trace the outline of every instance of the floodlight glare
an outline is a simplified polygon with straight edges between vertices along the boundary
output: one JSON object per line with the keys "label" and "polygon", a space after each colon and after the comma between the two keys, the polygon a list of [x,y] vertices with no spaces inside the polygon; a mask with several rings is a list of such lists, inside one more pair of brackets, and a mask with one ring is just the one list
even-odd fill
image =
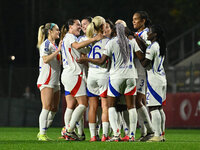
{"label": "floodlight glare", "polygon": [[10,59],[13,61],[15,60],[15,56],[13,55],[9,57],[11,58]]}

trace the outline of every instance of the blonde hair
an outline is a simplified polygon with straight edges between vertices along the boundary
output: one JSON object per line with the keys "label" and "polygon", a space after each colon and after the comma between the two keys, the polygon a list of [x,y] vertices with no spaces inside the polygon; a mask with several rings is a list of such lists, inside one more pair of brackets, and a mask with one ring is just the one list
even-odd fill
{"label": "blonde hair", "polygon": [[45,39],[46,38],[48,37],[48,30],[52,30],[53,28],[56,24],[52,23],[46,23],[45,26],[43,25],[40,26],[38,32],[38,39],[37,48],[40,48],[40,46]]}
{"label": "blonde hair", "polygon": [[86,36],[89,38],[91,38],[95,35],[94,34],[102,31],[102,27],[104,23],[105,25],[105,19],[104,18],[100,16],[97,16],[93,18],[91,23],[87,26],[86,32]]}

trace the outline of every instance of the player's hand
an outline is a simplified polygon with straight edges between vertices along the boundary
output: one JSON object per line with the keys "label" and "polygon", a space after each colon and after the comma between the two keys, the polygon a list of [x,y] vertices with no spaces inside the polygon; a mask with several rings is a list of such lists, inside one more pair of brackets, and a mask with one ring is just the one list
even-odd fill
{"label": "player's hand", "polygon": [[76,59],[76,63],[77,62],[81,64],[88,62],[87,61],[87,57],[82,57],[78,59]]}
{"label": "player's hand", "polygon": [[138,36],[134,31],[133,34],[134,38],[137,38]]}
{"label": "player's hand", "polygon": [[59,42],[58,51],[61,51],[61,47],[62,47],[63,40],[62,40]]}
{"label": "player's hand", "polygon": [[101,33],[99,33],[94,37],[95,41],[98,41],[104,38],[103,34]]}

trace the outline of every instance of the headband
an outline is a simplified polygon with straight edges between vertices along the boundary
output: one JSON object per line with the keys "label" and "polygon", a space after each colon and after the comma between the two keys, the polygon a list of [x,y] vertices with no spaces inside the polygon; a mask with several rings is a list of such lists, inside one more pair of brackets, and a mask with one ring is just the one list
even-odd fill
{"label": "headband", "polygon": [[51,23],[50,30],[52,30],[52,29],[56,24],[55,23]]}

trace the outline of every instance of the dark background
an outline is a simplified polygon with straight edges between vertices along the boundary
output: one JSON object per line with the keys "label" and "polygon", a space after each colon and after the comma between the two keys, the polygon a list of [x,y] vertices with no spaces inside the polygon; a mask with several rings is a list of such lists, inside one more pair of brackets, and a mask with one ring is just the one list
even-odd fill
{"label": "dark background", "polygon": [[[61,27],[69,18],[79,18],[80,20],[85,16],[91,16],[102,15],[105,19],[109,18],[114,22],[118,19],[123,19],[132,31],[132,17],[134,13],[139,10],[147,11],[151,19],[154,24],[161,24],[165,27],[168,46],[166,65],[165,70],[166,70],[168,85],[167,90],[168,94],[167,107],[168,118],[167,127],[192,127],[192,123],[197,124],[194,120],[200,116],[194,116],[197,106],[197,99],[199,99],[199,93],[195,94],[190,92],[200,92],[200,73],[199,54],[197,57],[197,64],[187,63],[187,67],[184,63],[183,67],[176,68],[176,63],[183,60],[199,51],[200,47],[197,43],[200,39],[200,0],[119,0],[84,0],[86,1],[77,0],[0,0],[0,101],[1,105],[0,122],[0,126],[38,126],[38,118],[41,108],[40,93],[36,85],[39,71],[39,52],[36,47],[37,41],[37,34],[39,26],[48,22],[53,22],[57,24]],[[185,101],[185,95],[189,96],[190,98],[193,110],[189,120],[185,122],[176,121],[181,103]],[[55,126],[61,126],[63,117],[62,115],[65,109],[64,101],[64,91],[62,90],[61,102],[60,107],[53,124]],[[24,95],[28,86],[32,95],[27,98]],[[13,55],[17,58],[12,62],[9,56]],[[174,123],[174,125],[168,123]]]}
{"label": "dark background", "polygon": [[14,54],[16,58],[14,62],[15,66],[22,67],[38,67],[38,59],[39,53],[36,48],[37,38],[37,34],[39,26],[48,22],[56,22],[60,27],[70,18],[75,17],[81,19],[85,16],[93,16],[100,15],[107,19],[108,18],[114,22],[118,19],[122,19],[126,21],[129,27],[132,29],[132,17],[135,11],[144,10],[148,12],[153,23],[156,24],[162,24],[166,30],[167,41],[169,41],[200,22],[200,12],[198,8],[200,5],[200,0],[138,0],[100,0],[87,0],[83,1],[77,0],[19,0],[17,1],[1,0],[0,9],[0,68],[8,68],[10,61],[10,56]]}

